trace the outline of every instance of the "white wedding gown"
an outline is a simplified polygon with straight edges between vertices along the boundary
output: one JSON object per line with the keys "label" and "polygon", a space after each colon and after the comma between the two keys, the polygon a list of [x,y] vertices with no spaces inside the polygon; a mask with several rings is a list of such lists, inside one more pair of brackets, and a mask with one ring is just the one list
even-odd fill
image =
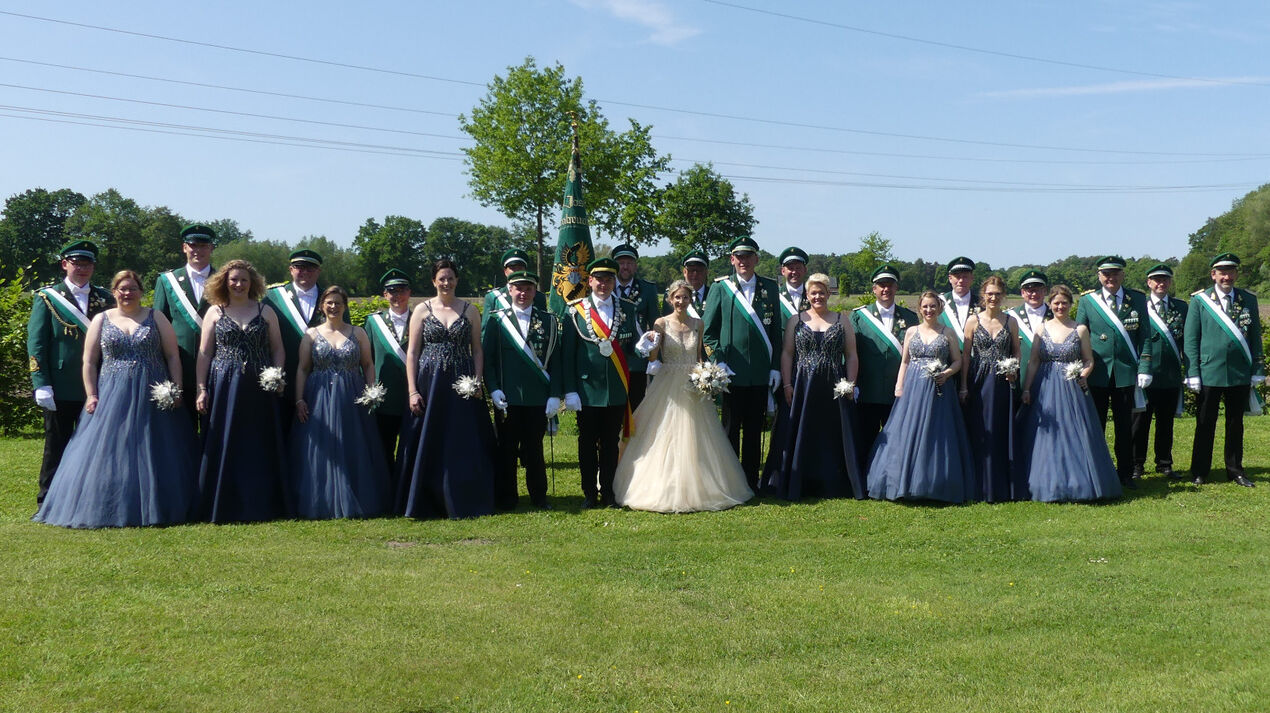
{"label": "white wedding gown", "polygon": [[753,497],[740,464],[722,428],[712,400],[699,396],[689,384],[689,373],[697,361],[701,320],[689,318],[689,325],[681,326],[670,315],[664,319],[665,333],[660,353],[662,367],[653,379],[641,404],[634,414],[635,433],[626,446],[616,472],[613,487],[617,503],[634,509],[668,513],[726,509],[745,502]]}

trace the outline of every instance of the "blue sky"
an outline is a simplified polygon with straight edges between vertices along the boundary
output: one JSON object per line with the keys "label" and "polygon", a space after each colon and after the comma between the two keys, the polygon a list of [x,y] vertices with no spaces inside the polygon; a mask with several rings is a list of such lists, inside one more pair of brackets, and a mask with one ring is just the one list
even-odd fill
{"label": "blue sky", "polygon": [[[619,128],[628,116],[653,127],[655,145],[680,169],[707,160],[751,197],[759,222],[754,237],[772,253],[794,243],[814,252],[848,252],[871,230],[891,240],[899,257],[945,260],[962,253],[998,266],[1053,260],[1073,253],[1182,256],[1188,234],[1270,177],[1270,73],[1263,41],[1270,30],[1270,6],[1263,2],[1214,3],[1089,0],[978,3],[569,0],[495,2],[125,3],[13,1],[0,10],[47,19],[0,14],[0,147],[0,195],[39,186],[93,193],[112,187],[146,205],[165,205],[192,219],[234,218],[260,238],[287,240],[320,233],[346,245],[366,218],[399,213],[426,221],[446,215],[505,225],[511,221],[469,198],[455,114],[470,111],[493,75],[533,54],[541,65],[560,61]],[[106,31],[50,19],[399,72],[368,71]],[[267,141],[344,141],[353,151],[210,139],[208,130]],[[100,71],[392,107],[375,108],[112,75]],[[116,129],[121,118],[151,132]]]}

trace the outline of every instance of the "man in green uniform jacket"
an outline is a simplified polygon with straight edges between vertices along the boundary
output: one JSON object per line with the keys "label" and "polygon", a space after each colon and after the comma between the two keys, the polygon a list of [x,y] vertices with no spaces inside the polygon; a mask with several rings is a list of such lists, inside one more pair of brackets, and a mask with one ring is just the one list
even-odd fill
{"label": "man in green uniform jacket", "polygon": [[1053,314],[1046,302],[1046,288],[1049,280],[1045,274],[1037,270],[1029,270],[1020,279],[1019,290],[1025,304],[1007,310],[1007,314],[1014,318],[1019,328],[1020,354],[1020,366],[1016,386],[1020,390],[1026,379],[1027,369],[1035,336],[1045,321],[1052,318]]}
{"label": "man in green uniform jacket", "polygon": [[1109,406],[1112,413],[1117,474],[1125,488],[1137,488],[1133,472],[1132,412],[1135,406],[1135,389],[1149,387],[1152,381],[1149,358],[1141,358],[1148,330],[1145,293],[1123,287],[1125,260],[1118,256],[1108,256],[1099,260],[1097,273],[1102,288],[1083,292],[1078,304],[1077,324],[1086,326],[1090,333],[1094,367],[1088,379],[1089,389],[1104,428]]}
{"label": "man in green uniform jacket", "polygon": [[617,270],[616,261],[611,258],[597,258],[587,265],[592,295],[569,303],[568,312],[562,317],[565,405],[569,410],[578,411],[578,454],[585,508],[614,505],[612,487],[618,459],[618,441],[625,427],[629,434],[630,421],[629,396],[629,362],[640,335],[636,328],[637,318],[632,303],[617,299],[613,293]]}
{"label": "man in green uniform jacket", "polygon": [[[638,252],[634,245],[622,244],[613,249],[611,256],[617,263],[618,269],[615,292],[619,299],[631,302],[635,308],[638,324],[637,331],[641,334],[651,329],[659,315],[660,307],[657,286],[651,282],[637,277],[638,261]],[[631,383],[630,406],[632,410],[637,409],[644,397],[647,385],[647,360],[636,352],[629,365],[632,373]]]}
{"label": "man in green uniform jacket", "polygon": [[494,490],[495,506],[503,510],[515,510],[518,501],[517,460],[524,466],[527,492],[534,507],[548,510],[546,468],[543,453],[543,442],[548,419],[558,412],[563,391],[563,348],[558,319],[548,311],[534,306],[539,277],[527,270],[508,275],[508,286],[513,305],[493,312],[482,329],[483,370],[485,382],[500,421]]}
{"label": "man in green uniform jacket", "polygon": [[[704,313],[704,307],[709,291],[709,285],[707,280],[709,261],[705,253],[694,249],[685,255],[681,263],[682,276],[692,289],[692,302],[688,307],[687,311],[690,317],[701,319]],[[669,301],[663,300],[661,311],[662,316],[673,313],[673,308]]]}
{"label": "man in green uniform jacket", "polygon": [[385,387],[386,393],[383,403],[374,410],[381,442],[393,487],[388,492],[395,493],[397,444],[408,403],[406,352],[408,348],[411,288],[408,276],[401,270],[393,268],[386,271],[380,278],[383,297],[389,302],[389,308],[369,314],[364,327],[370,339],[374,362],[375,379]]}
{"label": "man in green uniform jacket", "polygon": [[1196,429],[1193,445],[1191,473],[1196,484],[1202,484],[1210,472],[1216,424],[1220,405],[1224,402],[1226,412],[1224,458],[1228,478],[1245,487],[1254,487],[1242,468],[1243,442],[1243,415],[1255,396],[1250,389],[1265,382],[1262,336],[1257,299],[1251,293],[1235,287],[1241,260],[1233,254],[1225,253],[1214,258],[1210,264],[1210,276],[1214,283],[1212,287],[1193,293],[1185,324],[1186,387],[1198,393]]}
{"label": "man in green uniform jacket", "polygon": [[1173,282],[1173,270],[1166,264],[1157,264],[1148,271],[1147,282],[1150,291],[1147,308],[1149,322],[1142,360],[1149,365],[1151,380],[1149,387],[1144,389],[1147,408],[1133,414],[1134,462],[1134,478],[1143,476],[1152,419],[1156,425],[1154,456],[1156,471],[1170,478],[1177,478],[1172,468],[1172,453],[1174,420],[1181,407],[1181,391],[1184,368],[1183,364],[1184,326],[1188,311],[1187,302],[1169,295]]}
{"label": "man in green uniform jacket", "polygon": [[863,460],[861,467],[867,469],[867,461],[874,442],[889,417],[895,398],[895,388],[902,356],[902,346],[905,330],[920,323],[916,313],[896,304],[895,299],[899,273],[891,264],[884,264],[875,269],[871,276],[875,301],[871,304],[857,308],[851,313],[852,325],[856,333],[858,368],[857,382],[860,392],[857,398],[857,452]]}
{"label": "man in green uniform jacket", "polygon": [[703,342],[711,360],[726,368],[732,374],[729,391],[722,396],[722,422],[734,449],[738,453],[751,490],[757,492],[765,414],[775,408],[771,393],[779,384],[780,347],[783,343],[783,326],[780,322],[779,287],[774,280],[756,275],[754,270],[758,260],[758,245],[752,238],[747,236],[735,239],[729,246],[733,274],[715,279],[705,305]]}
{"label": "man in green uniform jacket", "polygon": [[[214,247],[215,234],[212,228],[198,223],[183,228],[181,232],[182,248],[187,260],[186,265],[161,274],[156,281],[153,296],[153,308],[166,316],[171,323],[176,336],[185,385],[195,385],[195,370],[203,318],[210,304],[203,297],[205,283],[213,271],[210,261]],[[193,424],[197,429],[198,421],[194,398],[185,398],[183,404]]]}
{"label": "man in green uniform jacket", "polygon": [[[307,329],[321,323],[325,319],[316,305],[324,288],[316,284],[321,270],[322,258],[315,250],[302,249],[291,252],[289,268],[292,280],[288,283],[276,283],[269,286],[264,299],[265,303],[274,310],[278,319],[285,353],[284,369],[286,381],[280,409],[284,431],[288,432],[294,419],[295,394],[294,385],[299,358],[299,345]],[[346,321],[350,318],[346,309],[344,317]]]}
{"label": "man in green uniform jacket", "polygon": [[[512,303],[507,285],[503,285],[487,292],[483,300],[482,313],[482,328],[490,315],[497,310],[510,307]],[[501,259],[505,278],[516,272],[528,270],[528,255],[526,251],[518,249],[509,249],[502,254]],[[545,293],[538,291],[535,298],[534,306],[540,309],[547,309],[547,303]]]}
{"label": "man in green uniform jacket", "polygon": [[60,252],[61,266],[66,276],[64,280],[35,290],[28,326],[27,348],[35,401],[44,411],[44,450],[38,482],[37,504],[43,501],[66,446],[77,424],[86,399],[82,371],[82,360],[85,336],[92,318],[114,305],[115,301],[109,290],[90,284],[98,251],[95,244],[86,240],[76,240],[64,245]]}
{"label": "man in green uniform jacket", "polygon": [[947,276],[952,289],[942,295],[944,309],[938,320],[943,324],[952,328],[957,336],[960,348],[964,350],[964,338],[965,326],[970,316],[980,311],[981,307],[978,293],[973,288],[973,272],[976,266],[975,261],[963,256],[958,256],[947,264]]}

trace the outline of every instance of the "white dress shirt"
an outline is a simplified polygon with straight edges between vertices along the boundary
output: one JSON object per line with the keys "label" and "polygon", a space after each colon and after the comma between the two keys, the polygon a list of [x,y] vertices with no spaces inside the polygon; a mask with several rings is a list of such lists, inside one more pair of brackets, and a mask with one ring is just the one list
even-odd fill
{"label": "white dress shirt", "polygon": [[964,295],[959,295],[954,291],[952,296],[956,314],[959,324],[963,328],[968,319],[971,300],[971,294],[968,290]]}
{"label": "white dress shirt", "polygon": [[395,335],[400,339],[400,335],[405,334],[408,327],[410,313],[408,309],[400,313],[398,313],[390,308],[389,315]]}
{"label": "white dress shirt", "polygon": [[1103,294],[1104,302],[1113,309],[1118,310],[1122,304],[1123,298],[1123,290],[1122,288],[1113,293],[1107,291],[1104,287]]}
{"label": "white dress shirt", "polygon": [[1223,311],[1229,312],[1232,293],[1227,292],[1223,292],[1220,286],[1215,286],[1215,294],[1219,305]]}
{"label": "white dress shirt", "polygon": [[81,287],[72,282],[68,277],[64,281],[65,285],[69,288],[77,304],[82,312],[87,316],[90,287],[88,283]]}
{"label": "white dress shirt", "polygon": [[895,314],[895,305],[893,302],[889,309],[878,304],[877,307],[879,315],[879,319],[888,330],[893,330],[893,325]]}
{"label": "white dress shirt", "polygon": [[530,322],[532,314],[532,304],[522,309],[513,303],[513,312],[519,324],[520,331],[523,336],[528,336]]}
{"label": "white dress shirt", "polygon": [[756,275],[752,275],[749,281],[741,281],[738,275],[738,287],[748,303],[752,304],[756,285]]}
{"label": "white dress shirt", "polygon": [[599,303],[593,296],[592,302],[601,319],[605,326],[611,329],[613,321],[614,309],[614,297],[610,296],[610,298]]}
{"label": "white dress shirt", "polygon": [[210,275],[211,266],[207,265],[201,270],[196,270],[187,264],[186,268],[194,296],[194,302],[196,305],[201,301],[206,281]]}
{"label": "white dress shirt", "polygon": [[800,306],[804,295],[805,287],[793,288],[787,286],[788,298],[795,308],[797,310]]}
{"label": "white dress shirt", "polygon": [[1167,302],[1166,304],[1167,297],[1159,297],[1152,295],[1152,303],[1157,314],[1162,314],[1167,308]]}
{"label": "white dress shirt", "polygon": [[298,298],[300,306],[301,314],[306,323],[311,321],[316,305],[316,301],[318,297],[317,285],[315,285],[306,291],[301,290],[298,286],[293,283],[293,288]]}
{"label": "white dress shirt", "polygon": [[1033,307],[1029,305],[1025,305],[1025,309],[1028,322],[1031,333],[1036,334],[1041,327],[1044,321],[1047,307],[1044,303],[1037,307]]}

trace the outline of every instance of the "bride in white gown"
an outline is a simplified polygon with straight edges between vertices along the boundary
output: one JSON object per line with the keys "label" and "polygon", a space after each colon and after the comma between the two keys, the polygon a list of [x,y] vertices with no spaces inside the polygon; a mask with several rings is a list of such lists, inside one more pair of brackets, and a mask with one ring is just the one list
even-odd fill
{"label": "bride in white gown", "polygon": [[633,509],[660,512],[687,512],[728,509],[753,497],[740,464],[722,428],[712,399],[701,396],[689,385],[689,372],[701,358],[702,321],[686,314],[693,293],[689,284],[677,279],[666,292],[675,312],[657,320],[653,328],[660,338],[650,355],[650,362],[660,358],[661,365],[634,417],[635,431],[619,462],[613,485],[616,503]]}

